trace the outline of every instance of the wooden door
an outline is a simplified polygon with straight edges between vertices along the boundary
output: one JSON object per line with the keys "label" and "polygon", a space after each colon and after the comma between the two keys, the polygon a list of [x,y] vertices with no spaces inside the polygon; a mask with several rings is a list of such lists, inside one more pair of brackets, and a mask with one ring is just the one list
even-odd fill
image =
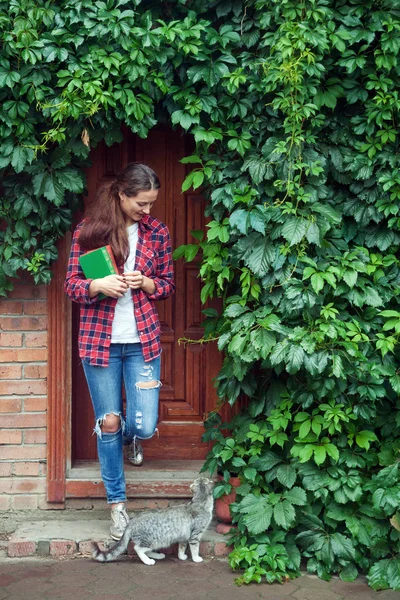
{"label": "wooden door", "polygon": [[[216,396],[212,380],[220,368],[221,359],[215,345],[186,345],[178,341],[182,338],[199,339],[202,335],[200,324],[204,317],[201,312],[200,291],[201,284],[198,275],[198,265],[179,261],[175,265],[176,294],[169,299],[157,302],[162,331],[162,365],[158,435],[144,442],[146,459],[202,460],[209,447],[201,441],[204,415],[215,407]],[[153,210],[152,215],[162,220],[170,230],[173,248],[182,244],[195,243],[189,231],[205,228],[204,209],[204,200],[199,193],[192,192],[181,194],[181,185],[186,173],[185,166],[178,161],[189,152],[185,147],[185,137],[166,129],[154,129],[145,141],[129,133],[125,134],[124,141],[109,148],[103,143],[91,152],[92,165],[88,172],[88,195],[85,202],[85,206],[94,201],[96,190],[100,184],[114,177],[128,162],[139,161],[147,164],[157,172],[161,182],[161,189]],[[89,394],[77,350],[79,308],[76,304],[73,309],[72,372],[72,461],[96,459],[96,439],[93,434],[94,418]]]}

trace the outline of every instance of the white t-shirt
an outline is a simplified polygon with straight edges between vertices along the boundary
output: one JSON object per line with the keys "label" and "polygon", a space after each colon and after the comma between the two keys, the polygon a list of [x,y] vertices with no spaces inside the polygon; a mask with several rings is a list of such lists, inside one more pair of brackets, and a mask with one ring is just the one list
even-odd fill
{"label": "white t-shirt", "polygon": [[[136,343],[140,342],[136,322],[134,315],[134,307],[132,299],[132,290],[128,289],[124,296],[118,299],[115,308],[115,313],[112,325],[112,330],[111,343]],[[127,228],[130,250],[128,258],[124,266],[124,271],[135,271],[135,265],[136,253],[138,238],[138,223],[135,223]]]}

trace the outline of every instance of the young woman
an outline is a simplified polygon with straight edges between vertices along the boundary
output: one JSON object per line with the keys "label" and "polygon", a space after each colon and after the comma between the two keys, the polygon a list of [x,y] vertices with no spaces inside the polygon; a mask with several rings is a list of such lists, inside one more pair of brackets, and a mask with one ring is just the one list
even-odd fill
{"label": "young woman", "polygon": [[[86,217],[74,232],[65,285],[65,290],[71,300],[80,303],[79,351],[94,408],[98,453],[102,477],[111,511],[111,535],[115,540],[121,537],[129,518],[125,510],[126,490],[123,462],[123,448],[129,461],[138,467],[143,461],[143,448],[138,440],[151,438],[156,431],[160,382],[160,326],[154,301],[167,298],[175,291],[170,238],[167,227],[157,219],[150,216],[150,212],[157,198],[160,182],[155,172],[143,163],[129,163],[114,181],[102,186]],[[78,261],[80,254],[110,244],[120,273],[97,279],[86,279]],[[126,414],[123,416],[122,383],[126,394]]]}

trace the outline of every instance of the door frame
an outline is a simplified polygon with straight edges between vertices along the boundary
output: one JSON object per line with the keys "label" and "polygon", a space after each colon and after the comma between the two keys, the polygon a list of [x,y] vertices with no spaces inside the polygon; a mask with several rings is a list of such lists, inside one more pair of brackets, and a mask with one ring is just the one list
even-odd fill
{"label": "door frame", "polygon": [[64,291],[64,282],[68,261],[71,243],[71,234],[67,233],[57,244],[59,255],[52,268],[53,277],[48,289],[47,303],[48,325],[48,372],[47,415],[47,502],[52,503],[64,503],[66,494],[66,484],[67,462],[70,456],[71,425],[70,412],[70,402],[72,385],[71,362],[71,347],[72,343],[71,328],[71,304]]}
{"label": "door frame", "polygon": [[[64,504],[67,498],[105,498],[105,491],[99,474],[93,478],[86,473],[75,473],[72,464],[72,400],[73,386],[72,359],[72,304],[64,291],[64,283],[70,252],[72,233],[68,232],[57,242],[58,258],[52,265],[53,276],[48,288],[47,302],[48,324],[48,377],[47,430],[47,499],[49,503]],[[165,469],[159,476],[159,480],[147,479],[140,473],[133,484],[127,480],[127,492],[129,497],[184,497],[191,496],[187,481],[174,474],[173,481],[166,481]],[[213,403],[214,409],[218,400],[212,383],[216,366],[222,364],[221,354],[214,341],[207,349],[206,371],[205,375],[206,385],[205,393],[207,397],[214,397]],[[186,471],[191,469],[190,463],[200,463],[204,462],[187,460],[185,468],[176,464],[170,468]],[[225,421],[232,412],[232,409],[223,406],[219,411]],[[201,466],[192,465],[195,474]]]}

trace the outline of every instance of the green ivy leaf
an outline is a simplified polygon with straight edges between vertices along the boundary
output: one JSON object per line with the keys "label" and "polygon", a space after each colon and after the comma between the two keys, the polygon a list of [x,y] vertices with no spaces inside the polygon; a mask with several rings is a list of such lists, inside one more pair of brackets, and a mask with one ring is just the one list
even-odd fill
{"label": "green ivy leaf", "polygon": [[371,431],[363,430],[356,434],[355,441],[356,439],[356,443],[359,447],[363,448],[368,451],[370,447],[371,442],[375,441],[379,441],[376,435],[372,432]]}
{"label": "green ivy leaf", "polygon": [[299,487],[294,487],[290,490],[284,493],[284,497],[292,504],[300,506],[305,506],[307,503],[307,496],[305,490]]}
{"label": "green ivy leaf", "polygon": [[277,525],[282,527],[286,530],[290,528],[294,521],[296,516],[295,510],[292,504],[291,504],[286,500],[282,501],[274,506],[274,519]]}
{"label": "green ivy leaf", "polygon": [[296,480],[296,470],[289,464],[284,464],[279,467],[277,471],[277,478],[279,482],[283,485],[288,488],[292,488]]}
{"label": "green ivy leaf", "polygon": [[331,537],[332,548],[335,555],[346,560],[355,560],[355,550],[353,544],[350,539],[339,533],[333,533]]}
{"label": "green ivy leaf", "polygon": [[268,503],[268,498],[262,497],[257,497],[252,494],[249,494],[238,504],[238,511],[245,514],[244,521],[250,533],[257,534],[267,531],[270,525],[273,512],[273,507]]}
{"label": "green ivy leaf", "polygon": [[296,217],[289,217],[285,222],[282,229],[282,234],[285,239],[289,242],[290,246],[297,244],[302,240],[306,233],[308,225],[306,220]]}
{"label": "green ivy leaf", "polygon": [[305,353],[301,346],[297,346],[293,344],[291,344],[286,355],[286,369],[288,373],[292,374],[296,373],[300,369],[303,364],[304,357]]}

